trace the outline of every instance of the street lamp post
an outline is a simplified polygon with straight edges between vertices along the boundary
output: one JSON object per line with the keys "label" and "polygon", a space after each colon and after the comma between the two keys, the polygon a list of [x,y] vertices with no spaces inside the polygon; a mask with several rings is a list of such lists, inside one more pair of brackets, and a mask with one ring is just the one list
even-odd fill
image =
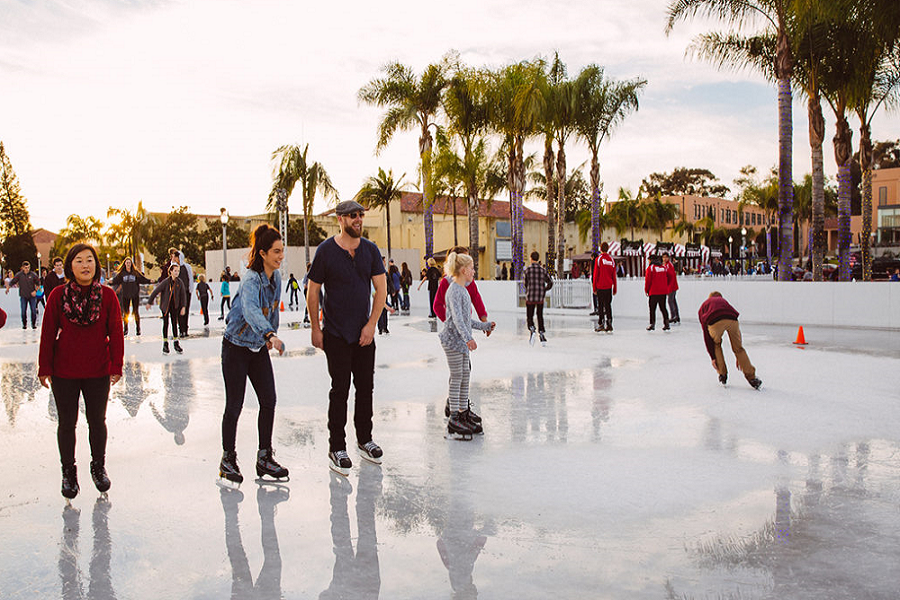
{"label": "street lamp post", "polygon": [[728,240],[729,244],[728,248],[729,254],[729,258],[732,262],[733,260],[733,237],[729,235]]}
{"label": "street lamp post", "polygon": [[109,253],[106,253],[107,270],[106,271],[107,280],[109,279],[110,273],[110,257]]}
{"label": "street lamp post", "polygon": [[42,256],[41,252],[37,252],[37,260],[38,266],[37,270],[38,274],[40,274],[40,270],[42,266]]}
{"label": "street lamp post", "polygon": [[220,220],[222,224],[223,234],[222,232],[223,244],[223,267],[222,272],[224,272],[227,265],[227,224],[229,220],[229,216],[226,209],[224,207],[220,209]]}
{"label": "street lamp post", "polygon": [[741,255],[741,271],[743,275],[746,271],[745,264],[744,265],[745,259],[746,237],[747,229],[742,227],[741,232],[742,236]]}

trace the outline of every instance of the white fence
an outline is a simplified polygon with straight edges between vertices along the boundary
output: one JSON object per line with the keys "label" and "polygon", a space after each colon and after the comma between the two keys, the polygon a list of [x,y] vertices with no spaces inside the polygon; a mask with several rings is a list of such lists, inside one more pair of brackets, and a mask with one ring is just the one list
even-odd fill
{"label": "white fence", "polygon": [[578,308],[593,307],[592,290],[592,285],[590,279],[554,279],[553,286],[550,292],[550,308]]}

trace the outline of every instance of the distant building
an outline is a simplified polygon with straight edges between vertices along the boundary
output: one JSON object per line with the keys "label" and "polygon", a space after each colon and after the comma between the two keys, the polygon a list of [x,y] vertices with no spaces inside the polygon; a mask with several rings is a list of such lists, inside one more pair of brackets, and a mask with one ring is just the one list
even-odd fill
{"label": "distant building", "polygon": [[53,257],[50,256],[51,249],[59,235],[43,228],[38,228],[31,233],[38,253],[39,259],[38,271],[41,266],[48,266]]}

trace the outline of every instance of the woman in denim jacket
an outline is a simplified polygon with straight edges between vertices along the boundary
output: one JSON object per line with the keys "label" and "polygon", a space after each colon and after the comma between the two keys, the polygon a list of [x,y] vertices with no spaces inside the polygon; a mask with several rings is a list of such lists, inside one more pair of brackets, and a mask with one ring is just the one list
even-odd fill
{"label": "woman in denim jacket", "polygon": [[272,437],[276,399],[274,376],[269,354],[270,348],[276,348],[283,355],[284,345],[277,335],[281,289],[281,278],[279,269],[284,257],[284,248],[279,231],[264,224],[252,232],[249,266],[241,281],[241,286],[227,317],[222,346],[222,368],[226,392],[226,403],[222,424],[223,456],[220,465],[220,478],[238,484],[244,481],[236,460],[236,430],[243,403],[247,378],[253,387],[260,404],[258,423],[259,437],[256,470],[259,477],[266,475],[278,479],[286,479],[289,471],[273,460]]}

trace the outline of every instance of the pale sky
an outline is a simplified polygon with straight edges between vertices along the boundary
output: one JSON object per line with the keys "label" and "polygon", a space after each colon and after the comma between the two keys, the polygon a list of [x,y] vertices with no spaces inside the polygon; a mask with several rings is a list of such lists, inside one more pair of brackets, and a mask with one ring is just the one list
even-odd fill
{"label": "pale sky", "polygon": [[[729,187],[743,165],[752,164],[764,172],[777,163],[776,90],[756,74],[720,72],[707,63],[685,59],[685,49],[694,34],[722,26],[699,22],[679,25],[670,37],[664,35],[666,0],[459,0],[449,4],[403,1],[361,2],[109,0],[3,0],[0,4],[0,134],[27,199],[33,226],[59,231],[69,213],[105,218],[109,206],[166,212],[183,204],[196,213],[216,215],[223,206],[236,216],[263,212],[272,177],[271,151],[285,143],[309,144],[309,157],[322,163],[345,200],[380,166],[415,181],[418,161],[417,132],[399,134],[380,156],[374,154],[380,110],[357,104],[356,93],[387,63],[398,59],[419,71],[454,48],[469,66],[498,66],[559,51],[572,76],[589,63],[601,64],[614,79],[647,78],[638,113],[629,117],[601,149],[601,177],[611,198],[621,185],[636,191],[644,176],[680,166],[709,168]],[[805,105],[794,100],[794,178],[799,180],[810,168]],[[898,115],[880,114],[872,128],[875,140],[900,138]],[[825,154],[826,174],[834,176],[833,119],[828,120]],[[590,158],[585,145],[572,142],[567,148],[569,169]],[[859,125],[852,121],[855,149]],[[540,150],[537,140],[527,150]]]}

